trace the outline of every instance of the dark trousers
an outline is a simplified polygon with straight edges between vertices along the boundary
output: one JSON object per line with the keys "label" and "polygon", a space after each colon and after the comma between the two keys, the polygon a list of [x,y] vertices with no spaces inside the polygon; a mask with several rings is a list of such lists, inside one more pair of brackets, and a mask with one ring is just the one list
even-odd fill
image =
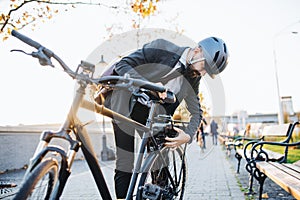
{"label": "dark trousers", "polygon": [[[116,196],[118,198],[125,198],[126,196],[132,174],[134,163],[134,142],[135,138],[134,137],[135,129],[123,123],[113,123],[113,127],[115,136],[116,150],[116,166],[114,179]],[[134,107],[131,116],[132,119],[137,121],[145,125],[148,115],[149,111],[147,107],[137,103]]]}
{"label": "dark trousers", "polygon": [[205,135],[205,133],[202,133],[201,137],[202,137],[203,147],[205,150],[206,146]]}
{"label": "dark trousers", "polygon": [[213,133],[212,135],[213,145],[217,145],[217,138],[218,134]]}

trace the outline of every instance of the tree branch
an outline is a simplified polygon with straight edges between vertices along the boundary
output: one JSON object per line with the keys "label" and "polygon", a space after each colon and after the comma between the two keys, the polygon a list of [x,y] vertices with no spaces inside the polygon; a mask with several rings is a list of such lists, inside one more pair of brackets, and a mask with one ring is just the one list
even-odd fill
{"label": "tree branch", "polygon": [[[25,1],[19,5],[19,6],[15,8],[10,10],[6,16],[8,16],[10,17],[6,17],[5,21],[4,22],[2,27],[1,28],[0,32],[3,32],[5,26],[7,25],[10,18],[11,14],[12,13],[16,11],[26,4],[34,1],[36,0],[27,0],[29,1]],[[13,27],[15,27],[14,25]]]}
{"label": "tree branch", "polygon": [[[46,0],[24,0],[24,2],[22,3],[17,7],[10,10],[6,16],[7,16],[4,22],[5,23],[1,23],[2,26],[0,30],[0,33],[3,32],[4,29],[8,24],[11,25],[14,23],[8,23],[11,17],[12,13],[18,10],[26,4],[34,2],[39,3],[47,4],[58,5],[85,5],[98,6],[102,6],[113,9],[117,9],[121,7],[117,6],[111,6],[106,4],[100,3],[94,3],[90,2],[90,3],[75,1],[77,2],[54,2]],[[23,25],[23,27],[27,25]],[[13,27],[15,27],[14,25]]]}
{"label": "tree branch", "polygon": [[56,2],[41,0],[33,0],[39,3],[53,4],[56,5],[54,4],[61,5],[86,5],[99,6],[103,6],[109,8],[116,9],[120,7],[118,6],[111,6],[101,3],[94,3],[78,2]]}

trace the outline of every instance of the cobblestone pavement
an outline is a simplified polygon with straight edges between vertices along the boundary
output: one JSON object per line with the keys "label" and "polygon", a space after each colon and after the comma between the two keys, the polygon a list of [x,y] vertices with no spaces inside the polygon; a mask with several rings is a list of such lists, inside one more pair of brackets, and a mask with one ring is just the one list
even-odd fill
{"label": "cobblestone pavement", "polygon": [[[232,151],[231,156],[227,156],[221,145],[211,145],[211,137],[207,135],[207,148],[202,153],[196,143],[190,144],[187,149],[188,169],[188,176],[184,200],[207,200],[209,199],[216,200],[220,199],[229,200],[256,199],[256,197],[246,197],[241,190],[248,185],[248,175],[243,167],[244,163],[241,166],[240,174],[235,174],[236,162]],[[65,200],[86,199],[101,199],[91,174],[85,161],[83,160],[76,160],[73,165],[72,172],[62,196],[61,199]],[[267,179],[264,187],[269,196],[269,200],[280,199],[294,199],[278,186],[271,181]],[[18,185],[21,181],[25,170],[16,170],[0,174],[0,183],[14,183]],[[114,199],[113,177],[114,161],[110,161],[106,162],[100,162],[103,167],[102,169],[108,185]],[[12,199],[13,195],[18,189],[18,187],[11,188],[0,188],[0,199],[4,199],[7,200]],[[257,184],[255,184],[254,188],[257,192]]]}
{"label": "cobblestone pavement", "polygon": [[[212,146],[210,138],[207,138],[207,149],[202,153],[196,143],[189,145],[187,149],[188,169],[188,175],[186,191],[184,199],[190,200],[209,199],[235,199],[237,200],[244,199],[244,197],[238,186],[234,173],[220,146]],[[72,170],[73,170],[61,199],[68,199],[72,200],[77,199],[98,199],[100,198],[91,174],[88,170],[87,164],[82,160],[77,160],[74,164]],[[110,190],[113,191],[113,177],[114,161],[108,162],[101,162],[103,168],[103,172]],[[21,181],[25,170],[18,170],[0,175],[0,180],[8,182],[12,182],[18,185]],[[18,187],[14,188],[8,188],[1,194],[0,198],[7,199],[12,199],[13,193],[17,191]],[[114,192],[112,192],[112,197],[114,198]]]}
{"label": "cobblestone pavement", "polygon": [[187,185],[187,193],[185,199],[190,200],[202,200],[212,199],[216,200],[218,199],[239,200],[244,199],[244,195],[241,191],[234,173],[232,168],[222,149],[220,145],[212,145],[212,139],[209,135],[206,138],[206,144],[207,148],[202,152],[199,147],[196,143],[191,144],[188,149],[188,167],[189,171]]}

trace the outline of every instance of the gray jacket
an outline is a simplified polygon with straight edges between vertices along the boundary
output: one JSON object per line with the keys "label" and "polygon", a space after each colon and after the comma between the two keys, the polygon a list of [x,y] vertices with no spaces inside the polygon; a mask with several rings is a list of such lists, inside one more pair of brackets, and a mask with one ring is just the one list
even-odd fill
{"label": "gray jacket", "polygon": [[[126,72],[133,78],[138,78],[156,83],[161,81],[163,79],[171,80],[174,76],[169,79],[167,75],[176,65],[184,51],[188,47],[180,47],[168,41],[162,39],[158,39],[146,44],[142,48],[123,58],[119,62],[115,64],[114,72],[118,75],[123,76]],[[173,114],[180,101],[185,100],[187,108],[191,115],[190,123],[185,131],[192,139],[202,118],[202,111],[200,107],[199,98],[198,98],[200,77],[194,78],[184,75],[184,79],[179,92],[176,94],[177,102],[176,106],[170,105],[168,109],[168,114]],[[130,100],[132,95],[127,91],[114,91],[107,99],[109,101],[109,107],[113,110],[128,117],[131,111]],[[178,74],[178,76],[183,74]]]}

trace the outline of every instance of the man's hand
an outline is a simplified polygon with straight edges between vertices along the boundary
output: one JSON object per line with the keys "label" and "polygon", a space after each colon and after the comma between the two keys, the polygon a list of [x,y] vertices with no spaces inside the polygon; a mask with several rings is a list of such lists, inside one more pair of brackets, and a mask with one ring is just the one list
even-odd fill
{"label": "man's hand", "polygon": [[167,92],[162,92],[164,93],[158,92],[158,94],[161,99],[165,99],[167,96]]}
{"label": "man's hand", "polygon": [[[160,93],[162,92],[158,92],[158,94],[159,98],[164,99],[167,97],[167,92],[166,91],[164,92]],[[157,85],[162,86],[164,85],[160,82],[158,82]]]}
{"label": "man's hand", "polygon": [[169,147],[173,149],[176,149],[177,147],[190,141],[191,137],[182,130],[176,127],[174,127],[174,130],[178,132],[178,136],[174,138],[172,138],[166,137],[165,140],[169,141],[165,143],[165,146]]}

